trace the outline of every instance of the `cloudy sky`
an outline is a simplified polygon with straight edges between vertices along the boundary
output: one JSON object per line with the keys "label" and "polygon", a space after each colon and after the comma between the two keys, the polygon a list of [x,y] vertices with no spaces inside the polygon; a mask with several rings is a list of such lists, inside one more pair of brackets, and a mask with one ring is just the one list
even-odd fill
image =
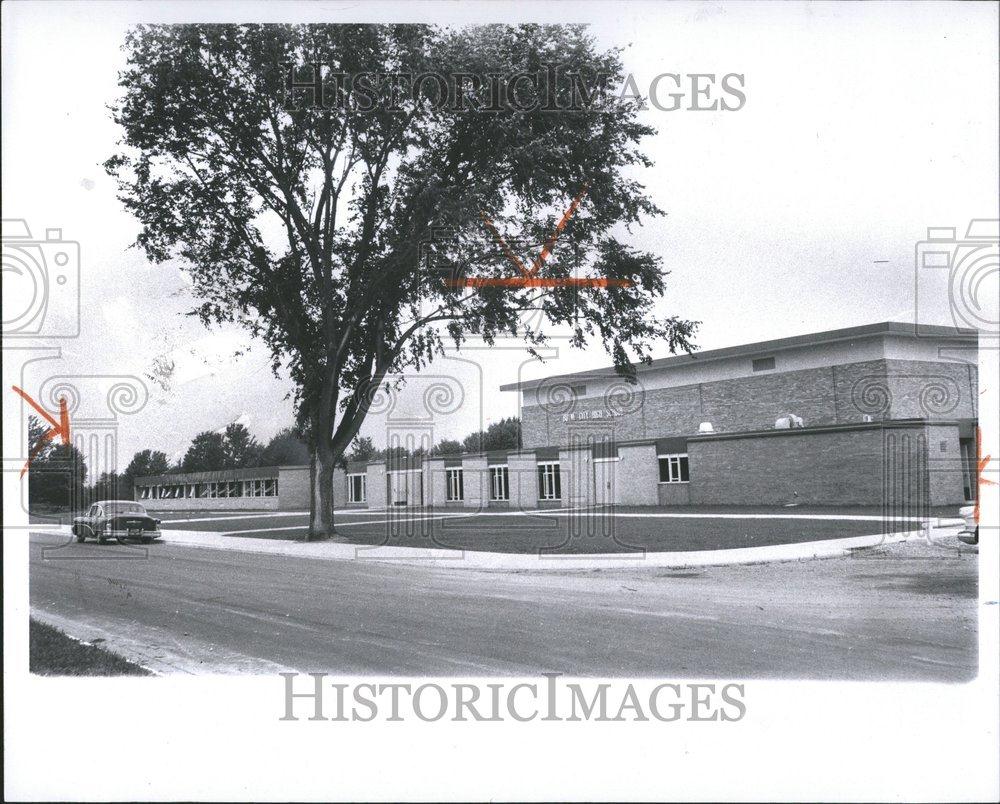
{"label": "cloudy sky", "polygon": [[[517,19],[590,21],[600,45],[626,47],[624,61],[642,88],[661,73],[743,73],[747,102],[739,112],[648,111],[657,132],[645,145],[655,165],[642,176],[655,202],[669,214],[633,234],[634,245],[660,254],[671,273],[662,311],[702,321],[697,345],[709,348],[884,320],[913,320],[916,305],[924,321],[951,323],[943,282],[914,274],[914,245],[931,225],[964,228],[971,218],[998,217],[996,4],[616,3],[366,5],[314,3],[232,7],[213,4],[6,3],[3,7],[3,218],[23,218],[38,239],[51,227],[81,244],[81,334],[23,370],[23,381],[34,388],[53,375],[131,375],[146,378],[166,355],[177,367],[168,383],[146,381],[149,397],[142,409],[119,420],[119,460],[146,446],[180,455],[195,433],[241,419],[263,440],[293,421],[287,381],[271,376],[265,349],[235,329],[209,332],[185,313],[194,303],[178,267],[151,266],[130,246],[138,226],[122,209],[100,164],[114,152],[118,134],[105,108],[116,96],[124,32],[137,21],[257,20],[280,21],[434,20],[459,24]],[[433,438],[457,436],[517,411],[517,395],[496,392],[507,381],[609,364],[599,348],[571,353],[561,346],[547,366],[529,365],[519,349],[470,350],[430,371],[461,386],[450,414],[438,422]],[[418,408],[431,379],[423,378],[401,400],[397,412]],[[385,423],[375,418],[364,429],[379,442],[385,439]],[[77,414],[100,416],[95,399],[88,399]]]}

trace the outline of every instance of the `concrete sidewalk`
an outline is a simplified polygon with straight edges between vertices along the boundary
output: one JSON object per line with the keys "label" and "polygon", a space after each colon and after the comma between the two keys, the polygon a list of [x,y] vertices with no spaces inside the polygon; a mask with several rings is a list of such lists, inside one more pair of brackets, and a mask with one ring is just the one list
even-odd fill
{"label": "concrete sidewalk", "polygon": [[[511,571],[553,571],[640,568],[666,568],[671,569],[791,561],[845,556],[856,550],[925,538],[926,530],[919,529],[907,532],[868,535],[808,542],[720,550],[572,555],[548,555],[359,545],[335,541],[311,542],[225,536],[215,532],[188,530],[164,530],[161,542],[215,550],[227,550],[333,561],[365,561],[476,570]],[[957,521],[936,522],[932,537],[949,535],[958,529]],[[68,526],[59,530],[69,536]],[[155,544],[146,548],[155,550]]]}

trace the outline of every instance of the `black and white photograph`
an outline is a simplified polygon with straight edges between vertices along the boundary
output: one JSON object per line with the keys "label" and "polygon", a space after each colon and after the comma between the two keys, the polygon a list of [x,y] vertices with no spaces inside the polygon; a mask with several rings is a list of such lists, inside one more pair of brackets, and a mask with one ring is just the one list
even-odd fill
{"label": "black and white photograph", "polygon": [[434,800],[973,801],[1000,799],[1000,4],[993,2],[565,2],[234,2],[11,0],[2,6],[4,711],[6,801]]}

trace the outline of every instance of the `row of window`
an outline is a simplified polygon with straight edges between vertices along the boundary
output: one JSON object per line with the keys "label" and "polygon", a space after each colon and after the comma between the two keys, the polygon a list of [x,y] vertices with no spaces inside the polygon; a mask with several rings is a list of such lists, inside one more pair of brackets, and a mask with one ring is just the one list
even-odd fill
{"label": "row of window", "polygon": [[176,499],[250,497],[276,497],[278,493],[278,483],[276,478],[263,478],[254,480],[214,482],[191,484],[168,484],[137,487],[139,500],[156,499]]}
{"label": "row of window", "polygon": [[[192,484],[170,484],[154,486],[139,486],[138,491],[139,499],[226,498],[235,497],[273,497],[278,495],[277,478],[267,478],[242,481],[229,481]],[[555,461],[537,464],[539,499],[546,501],[561,500],[561,485],[560,464]],[[688,455],[684,454],[658,455],[659,483],[689,483]],[[494,501],[506,501],[510,499],[509,482],[509,471],[506,465],[489,466],[489,500]],[[462,468],[448,468],[446,472],[446,501],[457,502],[464,500],[464,472]],[[348,503],[367,503],[367,475],[363,473],[348,474]]]}
{"label": "row of window", "polygon": [[[689,471],[688,456],[684,454],[658,455],[659,483],[689,483]],[[555,462],[537,464],[538,480],[538,496],[541,501],[561,500],[561,479],[560,464]],[[509,471],[506,465],[489,466],[489,500],[494,501],[509,501]],[[455,502],[464,501],[464,472],[462,468],[451,468],[446,470],[446,501]],[[354,475],[360,481],[363,495],[364,475]],[[355,499],[351,496],[351,502],[363,501],[363,499]],[[349,495],[353,495],[352,488],[349,484]]]}

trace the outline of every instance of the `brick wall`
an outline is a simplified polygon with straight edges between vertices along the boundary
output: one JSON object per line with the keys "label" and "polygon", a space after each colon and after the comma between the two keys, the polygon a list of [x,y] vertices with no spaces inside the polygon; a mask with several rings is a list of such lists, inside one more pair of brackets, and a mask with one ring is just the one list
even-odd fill
{"label": "brick wall", "polygon": [[437,508],[444,507],[447,503],[446,472],[444,459],[431,459],[425,465],[425,501],[430,505]]}
{"label": "brick wall", "polygon": [[[943,419],[975,418],[978,391],[975,367],[959,363],[898,360],[874,360],[826,367],[757,375],[671,388],[638,388],[633,402],[618,408],[621,415],[607,416],[616,406],[602,396],[580,398],[559,408],[525,404],[522,409],[522,438],[525,448],[568,444],[580,427],[595,426],[611,430],[618,442],[696,433],[701,422],[710,421],[717,432],[743,432],[772,428],[776,419],[790,413],[800,416],[809,427],[862,421],[866,414],[878,420],[921,417]],[[530,392],[525,394],[526,402],[533,400]]]}
{"label": "brick wall", "polygon": [[[847,504],[880,506],[894,500],[904,506],[918,501],[896,498],[926,493],[927,427],[918,423],[913,425],[885,427],[873,425],[815,431],[804,430],[774,431],[744,436],[690,439],[688,443],[690,470],[689,495],[692,504],[782,505],[789,503],[828,505]],[[888,467],[898,467],[898,471],[887,471],[897,482],[897,489],[888,488],[884,480]],[[950,427],[950,431],[957,445],[958,427]]]}
{"label": "brick wall", "polygon": [[925,418],[930,419],[973,419],[978,415],[978,379],[976,366],[958,363],[897,360],[882,360],[836,367],[836,396],[840,423],[861,421],[866,413],[877,419]]}
{"label": "brick wall", "polygon": [[690,488],[690,483],[664,483],[658,485],[658,500],[659,504],[664,506],[679,505],[687,505],[691,503]]}
{"label": "brick wall", "polygon": [[537,464],[534,454],[510,454],[507,459],[510,490],[510,507],[515,510],[532,510],[536,508],[538,503],[538,483]]}
{"label": "brick wall", "polygon": [[658,493],[657,452],[655,445],[620,446],[618,451],[620,458],[615,471],[616,503],[623,505],[656,505],[659,501]]}
{"label": "brick wall", "polygon": [[366,490],[366,494],[368,502],[368,508],[383,508],[387,505],[386,496],[386,468],[384,463],[369,464],[367,468]]}
{"label": "brick wall", "polygon": [[960,445],[958,427],[953,425],[927,425],[929,494],[931,506],[961,504],[965,503],[965,488],[963,468],[963,460]]}
{"label": "brick wall", "polygon": [[591,454],[589,449],[562,449],[559,454],[562,501],[563,507],[573,507],[592,504],[593,498],[593,482]]}
{"label": "brick wall", "polygon": [[489,492],[487,465],[487,458],[479,456],[470,456],[463,459],[464,504],[466,508],[484,509],[488,506]]}
{"label": "brick wall", "polygon": [[283,510],[310,510],[310,467],[306,466],[297,467],[279,467],[278,484],[278,509]]}

